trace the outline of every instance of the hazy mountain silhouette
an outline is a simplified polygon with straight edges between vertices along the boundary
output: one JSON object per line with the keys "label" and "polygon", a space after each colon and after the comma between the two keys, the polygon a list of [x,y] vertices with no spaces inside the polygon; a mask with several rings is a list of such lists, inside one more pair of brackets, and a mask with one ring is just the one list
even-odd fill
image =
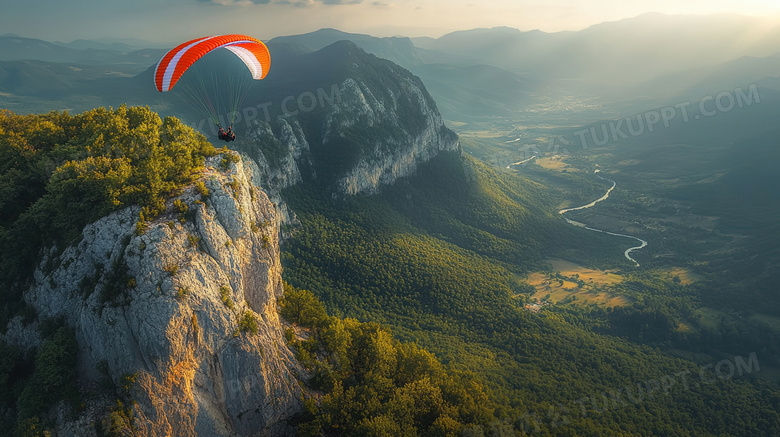
{"label": "hazy mountain silhouette", "polygon": [[674,72],[714,66],[746,56],[766,57],[780,51],[780,27],[767,25],[761,18],[730,15],[685,16],[651,13],[627,19],[595,25],[581,31],[549,33],[536,30],[526,32],[504,27],[453,32],[436,39],[414,39],[415,43],[426,49],[461,55],[463,63],[479,63],[499,66],[529,78],[550,79],[575,79],[585,81],[588,86],[615,86],[635,84]]}
{"label": "hazy mountain silhouette", "polygon": [[345,40],[351,41],[367,52],[392,61],[407,68],[412,65],[419,65],[430,61],[430,56],[414,46],[410,38],[402,37],[390,37],[384,38],[374,37],[370,35],[349,33],[330,28],[326,28],[309,33],[297,35],[277,37],[272,39],[268,42],[270,48],[276,44],[290,44],[299,46],[313,52],[321,49],[338,41]]}
{"label": "hazy mountain silhouette", "polygon": [[[382,38],[330,29],[322,29],[306,34],[278,37],[268,41],[273,60],[272,76],[299,55],[315,52],[340,40],[349,40],[367,52],[392,61],[419,76],[435,98],[445,119],[466,122],[517,115],[530,105],[539,103],[539,96],[565,96],[594,100],[610,113],[629,113],[721,91],[776,77],[780,60],[780,29],[769,25],[759,18],[728,15],[693,16],[646,14],[638,17],[595,25],[581,31],[548,33],[537,30],[523,31],[506,27],[458,31],[436,38]],[[139,103],[139,96],[157,99],[155,95],[148,96],[144,87],[122,85],[122,89],[113,89],[117,75],[140,73],[152,67],[163,53],[163,49],[131,50],[138,41],[77,41],[56,44],[29,38],[0,36],[0,61],[36,60],[67,65],[44,67],[36,63],[3,65],[5,77],[0,83],[6,93],[24,95],[29,92],[44,100],[48,91],[63,90],[77,83],[79,73],[84,80],[98,80],[93,87],[78,91],[88,94],[122,96]],[[104,76],[95,75],[99,70],[84,68],[84,64],[105,67]],[[47,69],[63,76],[44,80]],[[131,88],[145,91],[131,93]]]}
{"label": "hazy mountain silhouette", "polygon": [[[98,45],[86,42],[73,45],[65,46],[36,39],[6,36],[0,38],[0,61],[33,60],[62,63],[111,66],[121,71],[135,73],[142,71],[161,57],[165,50],[159,49],[133,49],[129,46],[117,46],[107,50],[106,45]],[[120,47],[126,50],[119,50]]]}

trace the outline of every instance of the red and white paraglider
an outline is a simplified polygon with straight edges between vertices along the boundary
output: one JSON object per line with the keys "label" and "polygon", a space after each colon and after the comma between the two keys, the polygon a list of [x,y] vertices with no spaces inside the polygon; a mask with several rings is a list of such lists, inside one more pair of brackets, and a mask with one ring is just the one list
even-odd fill
{"label": "red and white paraglider", "polygon": [[[257,80],[265,78],[270,68],[271,59],[268,49],[260,40],[244,35],[233,34],[203,37],[184,42],[166,53],[157,64],[154,74],[155,88],[161,92],[169,92],[197,61],[209,53],[221,49],[228,50],[237,56],[247,68],[252,79]],[[244,80],[224,80],[221,89],[216,89],[215,83],[219,84],[219,79],[205,80],[201,76],[192,82],[196,85],[185,87],[183,98],[208,115],[220,128],[219,138],[231,142],[235,137],[230,127],[225,132],[219,124],[218,100],[222,95],[227,96],[231,128],[241,99],[249,92]],[[229,79],[235,79],[236,72],[231,73]]]}

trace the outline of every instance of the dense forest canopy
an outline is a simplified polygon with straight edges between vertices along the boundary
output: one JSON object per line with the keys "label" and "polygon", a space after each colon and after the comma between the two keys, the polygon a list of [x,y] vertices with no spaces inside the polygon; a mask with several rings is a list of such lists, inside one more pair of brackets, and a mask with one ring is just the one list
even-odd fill
{"label": "dense forest canopy", "polygon": [[[684,285],[653,270],[643,271],[627,265],[614,238],[570,227],[553,215],[561,193],[522,177],[495,171],[474,160],[445,153],[426,164],[417,175],[385,189],[381,194],[335,201],[317,188],[294,187],[285,193],[303,226],[288,242],[283,253],[286,280],[295,286],[311,289],[333,313],[389,326],[398,337],[417,342],[453,368],[472,372],[483,381],[487,395],[497,405],[488,432],[523,432],[542,435],[738,435],[746,432],[765,436],[780,431],[777,408],[780,392],[773,384],[756,378],[758,368],[775,363],[774,335],[741,325],[711,327],[694,315],[708,289],[704,283]],[[591,265],[620,267],[624,280],[601,291],[626,297],[628,304],[614,307],[569,304],[547,306],[536,314],[523,308],[534,289],[518,278],[544,266],[543,258],[552,256],[572,258]],[[744,365],[752,370],[720,379],[712,375],[718,362],[722,367]],[[675,386],[655,393],[659,380]],[[692,375],[690,386],[684,385],[680,375]],[[563,280],[548,272],[550,279]]]}

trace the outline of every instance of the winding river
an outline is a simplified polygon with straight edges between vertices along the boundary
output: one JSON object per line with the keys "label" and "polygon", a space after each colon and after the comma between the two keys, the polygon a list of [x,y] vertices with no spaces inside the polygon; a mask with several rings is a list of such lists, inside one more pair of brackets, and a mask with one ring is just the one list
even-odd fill
{"label": "winding river", "polygon": [[527,159],[517,162],[511,164],[506,167],[507,169],[511,169],[512,166],[519,165],[523,164],[536,158],[538,157],[535,155]]}
{"label": "winding river", "polygon": [[[640,245],[629,248],[625,250],[624,255],[627,259],[633,262],[638,267],[639,263],[629,255],[632,252],[644,248],[648,243],[644,240],[634,236],[623,234],[592,228],[582,223],[569,219],[564,216],[564,219],[570,224],[592,231],[599,232],[615,236],[630,238],[638,241]],[[612,191],[616,186],[616,182],[596,174],[597,177],[601,179],[612,183],[612,185],[603,196],[586,205],[573,208],[563,209],[557,212],[562,215],[566,212],[580,210],[592,207],[602,201],[607,199]],[[599,170],[595,170],[595,174],[599,172]]]}

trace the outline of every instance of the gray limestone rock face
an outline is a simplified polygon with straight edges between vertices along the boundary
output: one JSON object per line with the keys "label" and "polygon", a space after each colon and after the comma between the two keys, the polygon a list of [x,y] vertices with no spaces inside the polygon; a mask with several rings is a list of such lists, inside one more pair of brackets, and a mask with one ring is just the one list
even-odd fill
{"label": "gray limestone rock face", "polygon": [[[389,101],[378,100],[367,85],[352,79],[346,80],[341,86],[343,96],[352,96],[343,99],[341,104],[334,105],[326,120],[326,141],[330,140],[328,134],[335,135],[357,119],[369,126],[380,125],[397,133],[395,137],[372,137],[368,153],[363,155],[355,166],[339,179],[337,184],[340,193],[350,195],[361,193],[375,194],[383,185],[393,184],[397,179],[414,174],[419,166],[433,158],[443,151],[460,151],[460,146],[457,137],[445,127],[438,111],[425,97],[427,93],[417,82],[406,77],[402,81],[402,88],[399,93],[390,92]],[[401,93],[412,100],[422,120],[419,132],[411,132],[403,128],[398,109]],[[334,117],[340,112],[355,113],[347,117]],[[338,119],[342,122],[343,126],[338,126]]]}
{"label": "gray limestone rock face", "polygon": [[[292,431],[284,421],[301,409],[302,389],[298,381],[305,373],[285,344],[276,304],[283,291],[278,241],[279,221],[275,208],[264,192],[252,184],[253,172],[240,161],[222,170],[219,156],[207,160],[206,169],[199,178],[210,192],[205,197],[192,185],[167,203],[167,212],[154,219],[140,235],[135,231],[139,208],[122,209],[85,227],[82,241],[57,255],[54,250],[35,272],[35,284],[24,297],[41,317],[61,317],[75,330],[79,346],[79,373],[82,384],[95,384],[102,376],[98,363],[108,364],[110,378],[117,383],[124,375],[137,374],[131,393],[137,434],[148,436],[230,436],[285,435]],[[59,435],[94,435],[94,425],[83,417],[56,421]],[[244,317],[256,319],[257,333],[240,329],[239,321]],[[14,336],[22,339],[32,335],[13,325]]]}
{"label": "gray limestone rock face", "polygon": [[[400,78],[401,88],[388,90],[384,97],[380,97],[364,82],[358,79],[349,78],[338,84],[338,93],[332,104],[325,105],[317,114],[319,125],[310,121],[308,130],[304,131],[296,115],[284,115],[269,123],[256,121],[251,125],[243,147],[255,167],[256,183],[267,191],[274,204],[280,205],[282,223],[294,224],[298,221],[287,208],[280,194],[283,189],[303,182],[301,167],[307,169],[315,180],[319,163],[312,161],[312,149],[337,150],[346,132],[359,126],[364,135],[355,164],[338,176],[334,188],[337,195],[374,194],[383,186],[394,183],[397,179],[414,174],[419,166],[445,151],[461,151],[457,136],[445,126],[438,110],[422,84],[411,76]],[[402,101],[406,102],[406,108],[414,107],[414,114],[404,113]],[[393,135],[375,134],[371,132],[392,132]],[[416,129],[408,129],[409,124],[415,125]]]}

